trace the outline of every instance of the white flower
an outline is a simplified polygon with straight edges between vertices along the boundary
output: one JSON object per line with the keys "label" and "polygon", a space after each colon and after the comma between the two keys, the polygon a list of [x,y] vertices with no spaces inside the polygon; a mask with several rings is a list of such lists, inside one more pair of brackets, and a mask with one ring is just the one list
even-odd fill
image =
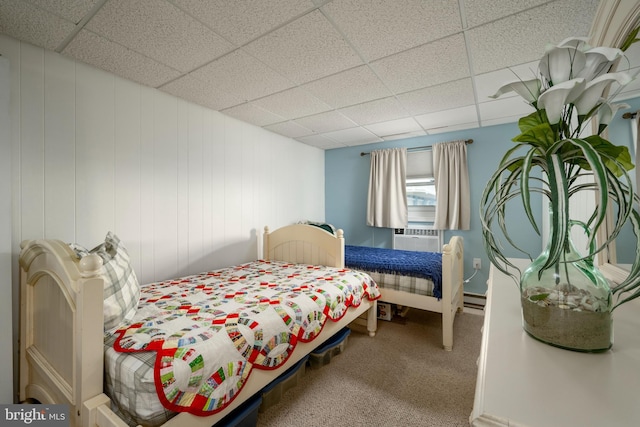
{"label": "white flower", "polygon": [[610,73],[599,76],[587,83],[583,91],[574,102],[576,108],[579,116],[587,115],[599,102],[605,89],[613,82],[618,82],[622,87],[631,81],[631,78],[628,74],[621,72],[616,73]]}
{"label": "white flower", "polygon": [[541,83],[539,79],[533,79],[524,81],[520,80],[505,84],[492,96],[489,97],[495,99],[504,94],[513,91],[525,99],[529,104],[536,102],[541,93]]}
{"label": "white flower", "polygon": [[564,40],[557,46],[551,47],[547,47],[545,55],[540,62],[539,68],[542,75],[553,85],[566,81],[570,79],[580,77],[584,78],[588,81],[607,72],[616,60],[625,54],[621,50],[616,48],[602,47],[596,47],[592,48],[587,44],[585,38],[569,38]]}
{"label": "white flower", "polygon": [[[538,67],[539,79],[521,80],[503,85],[491,98],[496,98],[508,92],[516,92],[538,111],[545,110],[549,126],[553,124],[554,138],[562,139],[581,134],[588,119],[597,114],[600,121],[600,131],[605,128],[619,107],[614,107],[609,104],[619,90],[635,78],[635,73],[623,72],[610,72],[613,65],[625,56],[621,49],[605,47],[591,47],[587,42],[587,38],[571,37],[556,45],[548,45]],[[612,83],[618,83],[612,89],[613,93],[608,93],[607,100],[602,97]]]}
{"label": "white flower", "polygon": [[585,53],[573,47],[555,47],[547,52],[547,53],[541,60],[539,64],[539,70],[542,75],[550,85],[554,86],[572,79],[576,77],[580,70],[584,68],[586,64],[586,57]]}
{"label": "white flower", "polygon": [[616,60],[625,54],[620,49],[604,47],[596,47],[585,52],[586,59],[586,63],[583,69],[578,72],[577,77],[583,77],[588,81],[601,75],[608,72],[611,67]]}
{"label": "white flower", "polygon": [[[558,47],[570,46],[583,51],[590,49],[590,47],[588,44],[588,37],[568,37],[559,43],[557,46]],[[551,47],[547,46],[546,51],[550,50],[554,47],[552,44]]]}
{"label": "white flower", "polygon": [[625,103],[615,104],[611,104],[605,101],[600,107],[597,114],[598,120],[598,124],[601,126],[607,126],[615,115],[619,109],[623,109],[630,108],[630,105]]}
{"label": "white flower", "polygon": [[537,106],[541,109],[545,109],[549,124],[553,125],[559,123],[565,105],[571,103],[583,92],[587,82],[581,78],[577,78],[555,85],[542,93],[538,99]]}

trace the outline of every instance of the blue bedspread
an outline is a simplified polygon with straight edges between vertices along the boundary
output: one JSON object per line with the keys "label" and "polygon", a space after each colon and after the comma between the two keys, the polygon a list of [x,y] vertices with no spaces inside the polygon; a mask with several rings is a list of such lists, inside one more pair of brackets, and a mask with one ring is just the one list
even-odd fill
{"label": "blue bedspread", "polygon": [[364,270],[382,273],[396,274],[429,279],[434,282],[434,289],[433,293],[434,297],[440,299],[442,295],[442,254],[434,252],[423,252],[367,247],[361,246],[345,245],[345,266],[354,269]]}

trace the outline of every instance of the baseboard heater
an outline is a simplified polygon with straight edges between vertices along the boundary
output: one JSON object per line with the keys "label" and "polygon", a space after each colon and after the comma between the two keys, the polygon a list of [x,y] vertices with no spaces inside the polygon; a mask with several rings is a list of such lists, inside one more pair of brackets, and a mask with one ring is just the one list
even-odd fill
{"label": "baseboard heater", "polygon": [[486,303],[486,294],[480,294],[468,292],[464,292],[464,306],[468,308],[472,308],[480,310],[484,310]]}

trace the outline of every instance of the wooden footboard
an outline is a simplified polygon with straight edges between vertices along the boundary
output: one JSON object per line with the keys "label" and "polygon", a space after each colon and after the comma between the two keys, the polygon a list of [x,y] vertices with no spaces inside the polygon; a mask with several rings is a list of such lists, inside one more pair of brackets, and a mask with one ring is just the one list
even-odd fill
{"label": "wooden footboard", "polygon": [[442,257],[442,296],[440,300],[430,296],[419,295],[387,288],[381,287],[382,301],[409,307],[435,312],[442,314],[442,336],[443,348],[450,352],[453,347],[453,326],[455,319],[455,314],[463,309],[464,289],[463,284],[464,280],[463,275],[464,248],[462,237],[454,236],[443,246]]}
{"label": "wooden footboard", "polygon": [[443,272],[442,307],[443,345],[445,350],[451,351],[453,346],[453,327],[456,312],[463,310],[464,290],[464,268],[463,264],[464,258],[464,249],[462,236],[455,236],[450,239],[449,243],[444,245],[443,250],[442,266]]}
{"label": "wooden footboard", "polygon": [[[110,400],[103,392],[104,349],[103,344],[103,281],[99,273],[102,262],[97,255],[88,255],[80,261],[66,243],[56,240],[23,241],[20,259],[20,401],[34,400],[47,404],[59,403],[70,405],[70,426],[109,426],[126,427],[125,423],[110,410]],[[320,228],[304,225],[295,225],[270,233],[265,226],[264,258],[299,263],[312,263],[344,267],[344,240],[341,232],[335,237]],[[367,311],[367,327],[371,336],[376,332],[376,301],[364,300],[359,307],[352,309],[338,322],[328,322],[313,343],[299,343],[292,355],[282,367],[272,371],[255,370],[238,397],[223,411],[207,417],[200,417],[185,413],[177,414],[165,426],[211,426],[272,381],[278,373],[284,372],[320,344]]]}

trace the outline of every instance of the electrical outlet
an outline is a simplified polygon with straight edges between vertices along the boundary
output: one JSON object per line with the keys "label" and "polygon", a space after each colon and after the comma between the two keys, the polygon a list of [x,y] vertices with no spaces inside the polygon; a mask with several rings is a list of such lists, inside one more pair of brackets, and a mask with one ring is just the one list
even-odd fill
{"label": "electrical outlet", "polygon": [[481,268],[481,259],[479,258],[474,258],[473,261],[473,268],[477,270],[480,270]]}

